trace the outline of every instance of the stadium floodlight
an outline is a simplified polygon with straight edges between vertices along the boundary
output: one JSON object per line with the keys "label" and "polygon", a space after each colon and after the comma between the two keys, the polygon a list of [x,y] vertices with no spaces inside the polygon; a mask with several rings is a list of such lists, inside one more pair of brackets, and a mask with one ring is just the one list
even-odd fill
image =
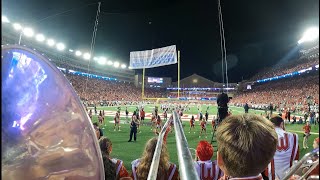
{"label": "stadium floodlight", "polygon": [[98,61],[100,59],[98,57],[94,57],[93,60]]}
{"label": "stadium floodlight", "polygon": [[23,31],[24,35],[27,37],[32,37],[34,34],[34,32],[31,28],[27,27],[28,28],[24,28]]}
{"label": "stadium floodlight", "polygon": [[91,57],[90,53],[84,53],[83,58],[87,60],[89,60]]}
{"label": "stadium floodlight", "polygon": [[36,40],[40,42],[42,42],[46,39],[45,38],[43,34],[37,34],[36,36]]}
{"label": "stadium floodlight", "polygon": [[14,23],[13,26],[14,29],[17,30],[21,30],[22,28],[22,26],[20,24],[16,23]]}
{"label": "stadium floodlight", "polygon": [[305,42],[309,42],[314,41],[319,38],[319,28],[317,27],[312,27],[308,29],[304,32],[304,33],[302,37],[298,42],[300,44]]}
{"label": "stadium floodlight", "polygon": [[73,52],[73,50],[71,49],[69,49],[69,52]]}
{"label": "stadium floodlight", "polygon": [[10,23],[9,19],[5,16],[2,16],[2,22],[5,23]]}
{"label": "stadium floodlight", "polygon": [[126,67],[125,63],[124,65],[123,63],[121,66],[122,69],[125,69]]}
{"label": "stadium floodlight", "polygon": [[113,62],[112,61],[108,61],[107,64],[109,65],[113,65]]}
{"label": "stadium floodlight", "polygon": [[120,65],[120,63],[118,62],[114,62],[114,67],[118,68]]}
{"label": "stadium floodlight", "polygon": [[65,49],[65,45],[62,43],[57,43],[57,45],[56,45],[58,50],[61,51]]}
{"label": "stadium floodlight", "polygon": [[102,65],[104,65],[106,63],[107,59],[105,57],[101,57],[98,59],[98,63]]}
{"label": "stadium floodlight", "polygon": [[55,43],[56,42],[52,39],[49,39],[48,38],[47,43],[49,46],[53,46]]}
{"label": "stadium floodlight", "polygon": [[81,56],[82,54],[82,52],[78,50],[75,52],[76,57],[77,56]]}

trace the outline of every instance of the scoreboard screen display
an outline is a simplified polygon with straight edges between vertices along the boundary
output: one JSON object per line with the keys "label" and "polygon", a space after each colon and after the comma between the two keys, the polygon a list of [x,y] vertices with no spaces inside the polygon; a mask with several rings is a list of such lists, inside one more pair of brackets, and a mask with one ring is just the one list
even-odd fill
{"label": "scoreboard screen display", "polygon": [[163,78],[149,77],[148,78],[148,83],[163,83]]}

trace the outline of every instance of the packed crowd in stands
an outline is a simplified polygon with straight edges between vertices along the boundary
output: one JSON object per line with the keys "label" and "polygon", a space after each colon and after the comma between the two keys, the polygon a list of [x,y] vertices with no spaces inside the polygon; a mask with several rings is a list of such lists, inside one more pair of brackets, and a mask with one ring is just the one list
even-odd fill
{"label": "packed crowd in stands", "polygon": [[252,90],[245,92],[240,93],[232,99],[231,104],[238,106],[244,106],[245,103],[247,103],[253,107],[263,109],[271,103],[280,111],[286,110],[289,108],[291,112],[300,113],[308,112],[309,109],[307,97],[311,97],[311,105],[314,106],[319,107],[319,75],[317,70],[315,73],[311,75],[307,74],[296,77],[288,78],[276,81],[267,82],[260,85],[254,86]]}
{"label": "packed crowd in stands", "polygon": [[320,57],[316,58],[306,59],[308,58],[296,60],[291,63],[287,63],[284,65],[277,66],[269,68],[267,68],[261,71],[250,79],[253,80],[259,80],[272,77],[279,76],[290,73],[294,72],[311,67],[315,67],[314,66],[319,64],[319,58]]}
{"label": "packed crowd in stands", "polygon": [[[76,75],[67,74],[66,76],[69,80],[81,99],[86,101],[92,104],[98,104],[101,102],[107,102],[107,104],[115,104],[119,105],[119,102],[122,102],[131,104],[135,102],[141,101],[141,88],[135,87],[133,83],[104,80],[102,79],[91,78],[87,81],[87,77]],[[158,97],[156,98],[162,97],[166,97],[163,91],[156,89],[149,89],[145,88],[145,97],[149,97],[151,98]],[[85,87],[87,82],[87,88]]]}

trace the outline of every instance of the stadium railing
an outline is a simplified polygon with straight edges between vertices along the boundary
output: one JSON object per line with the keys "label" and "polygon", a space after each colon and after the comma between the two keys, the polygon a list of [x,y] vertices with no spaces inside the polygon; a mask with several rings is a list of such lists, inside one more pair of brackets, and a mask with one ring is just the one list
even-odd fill
{"label": "stadium railing", "polygon": [[[180,179],[185,180],[199,180],[199,177],[196,171],[191,153],[189,150],[188,145],[183,129],[180,119],[177,112],[175,110],[171,113],[173,113],[173,118],[175,133],[177,149],[177,151],[179,162],[179,167]],[[151,166],[149,172],[148,176],[148,180],[155,180],[157,179],[157,175],[160,158],[163,140],[166,132],[170,124],[170,117],[166,122],[161,131],[159,135],[156,147]]]}
{"label": "stadium railing", "polygon": [[199,177],[197,173],[191,153],[189,150],[187,140],[184,133],[182,124],[181,123],[178,113],[175,111],[173,111],[173,117],[175,133],[177,149],[178,158],[179,162],[179,168],[180,178],[183,180],[199,180]]}
{"label": "stadium railing", "polygon": [[148,176],[148,180],[156,180],[157,176],[158,168],[160,160],[160,158],[162,147],[163,141],[165,134],[165,133],[169,126],[170,119],[168,119],[164,125],[160,133],[159,134],[157,143],[153,157],[151,165]]}

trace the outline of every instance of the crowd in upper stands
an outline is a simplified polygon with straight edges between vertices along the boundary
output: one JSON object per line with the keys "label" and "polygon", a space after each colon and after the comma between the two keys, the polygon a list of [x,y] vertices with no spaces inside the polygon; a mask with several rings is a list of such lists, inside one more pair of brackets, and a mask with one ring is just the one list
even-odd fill
{"label": "crowd in upper stands", "polygon": [[311,67],[315,67],[314,66],[319,64],[319,57],[315,58],[311,58],[309,59],[307,58],[296,60],[292,62],[276,66],[269,68],[267,68],[261,71],[257,74],[250,79],[252,80],[259,80],[272,77],[279,76],[290,73],[294,72]]}
{"label": "crowd in upper stands", "polygon": [[[264,83],[260,85],[254,86],[252,90],[240,93],[231,100],[231,104],[242,106],[246,103],[258,109],[263,109],[271,103],[279,110],[283,111],[288,109],[292,112],[300,113],[307,112],[309,109],[308,102],[312,106],[319,106],[319,75],[317,71],[314,75],[303,75],[286,79]],[[310,103],[308,97],[310,97]]]}
{"label": "crowd in upper stands", "polygon": [[[125,102],[129,103],[141,101],[141,88],[135,87],[133,83],[106,80],[93,78],[89,78],[87,82],[87,77],[77,75],[67,74],[66,76],[69,80],[81,99],[91,103],[89,104],[98,104],[103,101],[105,101],[111,104],[117,102]],[[162,91],[157,89],[152,89],[145,88],[145,97],[157,98],[161,97],[165,97]]]}

